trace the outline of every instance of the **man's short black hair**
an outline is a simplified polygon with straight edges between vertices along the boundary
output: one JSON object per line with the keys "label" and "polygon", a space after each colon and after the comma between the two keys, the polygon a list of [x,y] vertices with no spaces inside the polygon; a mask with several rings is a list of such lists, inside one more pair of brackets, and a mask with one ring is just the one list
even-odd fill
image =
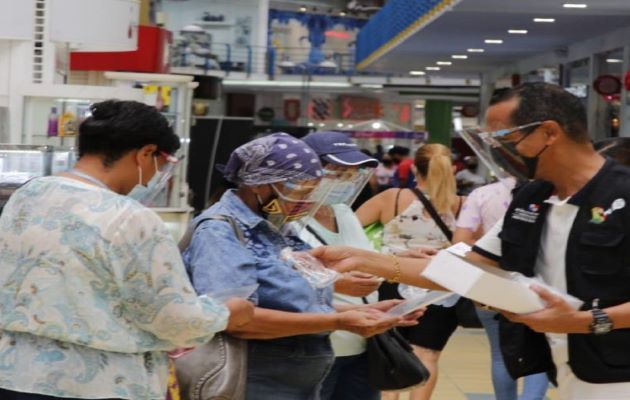
{"label": "man's short black hair", "polygon": [[525,83],[515,87],[495,98],[495,104],[517,98],[520,102],[511,117],[511,122],[516,126],[527,124],[532,122],[553,120],[557,122],[572,140],[582,143],[589,141],[586,110],[580,99],[567,91],[560,86],[542,82]]}
{"label": "man's short black hair", "polygon": [[172,155],[180,146],[180,139],[172,130],[166,118],[153,107],[134,101],[107,100],[102,102],[93,104],[90,108],[91,114],[79,127],[78,147],[79,157],[88,154],[104,155],[105,165],[110,165],[130,151],[139,149],[150,144],[155,144],[159,150]]}
{"label": "man's short black hair", "polygon": [[391,156],[396,155],[403,156],[409,156],[411,150],[407,147],[395,145],[390,150],[389,148],[388,154]]}

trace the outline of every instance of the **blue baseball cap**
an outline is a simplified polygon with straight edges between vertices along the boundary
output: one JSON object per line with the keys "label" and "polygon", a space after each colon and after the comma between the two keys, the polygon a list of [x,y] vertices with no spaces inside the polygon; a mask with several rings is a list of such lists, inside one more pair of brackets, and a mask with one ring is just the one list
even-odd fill
{"label": "blue baseball cap", "polygon": [[354,166],[377,167],[379,163],[377,159],[370,157],[359,150],[357,145],[345,133],[330,131],[328,132],[314,132],[307,135],[301,139],[312,149],[313,149],[318,156],[325,161],[332,164],[346,166]]}

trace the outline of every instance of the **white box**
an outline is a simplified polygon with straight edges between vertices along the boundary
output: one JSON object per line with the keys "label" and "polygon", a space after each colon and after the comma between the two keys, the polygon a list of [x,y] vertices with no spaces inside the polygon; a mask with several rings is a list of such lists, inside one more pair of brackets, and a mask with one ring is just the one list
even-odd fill
{"label": "white box", "polygon": [[465,259],[446,250],[438,253],[423,272],[422,275],[447,289],[472,300],[495,308],[521,314],[539,311],[545,307],[543,300],[525,283],[517,281],[514,273],[507,272],[498,268],[480,265]]}

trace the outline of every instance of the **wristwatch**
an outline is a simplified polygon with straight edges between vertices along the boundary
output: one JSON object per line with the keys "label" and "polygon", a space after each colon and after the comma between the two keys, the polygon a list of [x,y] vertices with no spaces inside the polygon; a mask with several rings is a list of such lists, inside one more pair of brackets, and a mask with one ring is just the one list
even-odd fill
{"label": "wristwatch", "polygon": [[607,313],[599,308],[599,299],[594,299],[592,305],[591,312],[593,316],[593,321],[590,325],[590,332],[596,335],[601,335],[609,333],[613,328],[613,322],[609,317]]}

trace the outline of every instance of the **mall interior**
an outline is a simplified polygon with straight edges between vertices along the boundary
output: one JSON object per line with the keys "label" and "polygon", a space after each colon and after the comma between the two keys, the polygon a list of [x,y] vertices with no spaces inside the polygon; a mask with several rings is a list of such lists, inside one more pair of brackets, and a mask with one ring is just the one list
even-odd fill
{"label": "mall interior", "polygon": [[[0,400],[96,399],[245,400],[439,400],[630,399],[630,285],[630,224],[625,205],[630,197],[630,139],[630,0],[0,0],[0,315],[0,390]],[[567,360],[559,361],[554,345],[563,340]],[[545,273],[559,264],[559,282]]]}

